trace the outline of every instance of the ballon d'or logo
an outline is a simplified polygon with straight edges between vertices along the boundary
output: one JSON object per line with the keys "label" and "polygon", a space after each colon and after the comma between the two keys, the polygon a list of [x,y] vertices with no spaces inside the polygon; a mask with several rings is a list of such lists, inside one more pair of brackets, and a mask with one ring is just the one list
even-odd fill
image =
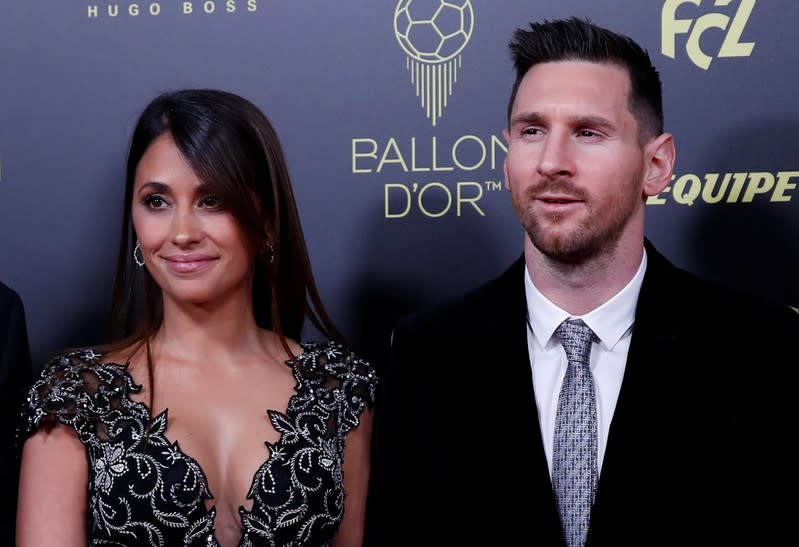
{"label": "ballon d'or logo", "polygon": [[457,78],[458,70],[461,65],[461,53],[471,37],[474,25],[474,19],[471,0],[399,0],[394,15],[394,29],[397,40],[407,56],[406,66],[411,76],[411,83],[416,87],[416,94],[421,100],[421,105],[434,126],[442,114]]}

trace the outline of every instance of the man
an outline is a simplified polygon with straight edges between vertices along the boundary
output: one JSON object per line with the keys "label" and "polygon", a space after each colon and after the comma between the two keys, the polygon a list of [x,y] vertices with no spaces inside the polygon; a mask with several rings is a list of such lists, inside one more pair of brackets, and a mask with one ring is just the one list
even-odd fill
{"label": "man", "polygon": [[786,306],[772,306],[715,286],[673,266],[644,238],[645,201],[669,184],[675,159],[674,139],[664,131],[660,79],[646,52],[631,39],[576,18],[534,24],[516,32],[510,45],[518,73],[509,104],[505,181],[525,233],[523,256],[497,279],[454,302],[400,321],[393,334],[392,349],[376,411],[367,540],[370,546],[404,545],[683,546],[784,545],[796,502],[779,501],[796,490],[795,458],[785,447],[796,426],[795,386],[799,317]]}
{"label": "man", "polygon": [[17,293],[0,281],[0,491],[8,503],[3,504],[7,508],[0,513],[0,545],[14,545],[15,510],[17,496],[18,464],[15,447],[15,431],[21,406],[21,396],[24,388],[32,382],[32,374],[25,317],[22,303]]}

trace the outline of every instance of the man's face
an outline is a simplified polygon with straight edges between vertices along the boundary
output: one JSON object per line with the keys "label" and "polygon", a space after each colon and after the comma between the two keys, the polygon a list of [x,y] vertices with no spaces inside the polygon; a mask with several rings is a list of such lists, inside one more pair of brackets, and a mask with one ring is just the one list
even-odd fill
{"label": "man's face", "polygon": [[514,207],[533,245],[544,255],[555,261],[577,264],[614,250],[624,239],[623,235],[643,230],[644,191],[643,187],[644,151],[638,140],[638,126],[628,106],[631,83],[627,72],[619,66],[578,61],[565,61],[539,64],[530,69],[521,82],[512,108],[509,129],[504,133],[509,147],[505,164],[506,187],[510,190]]}

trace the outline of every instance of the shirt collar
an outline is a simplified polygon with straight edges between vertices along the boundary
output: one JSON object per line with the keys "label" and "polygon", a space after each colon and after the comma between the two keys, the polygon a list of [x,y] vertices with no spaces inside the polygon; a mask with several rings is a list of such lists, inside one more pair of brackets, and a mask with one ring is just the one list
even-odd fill
{"label": "shirt collar", "polygon": [[525,289],[527,304],[528,321],[533,335],[542,347],[546,347],[558,326],[566,319],[582,319],[596,335],[605,349],[611,350],[631,328],[634,322],[635,311],[647,264],[646,250],[644,250],[641,262],[636,273],[626,286],[610,299],[598,307],[582,316],[573,316],[549,300],[533,284],[528,271],[525,266]]}

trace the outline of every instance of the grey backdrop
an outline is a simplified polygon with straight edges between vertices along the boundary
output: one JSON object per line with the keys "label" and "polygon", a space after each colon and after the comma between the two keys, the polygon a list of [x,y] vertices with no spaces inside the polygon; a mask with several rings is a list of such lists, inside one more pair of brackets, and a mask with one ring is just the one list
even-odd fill
{"label": "grey backdrop", "polygon": [[[799,302],[799,221],[796,186],[799,181],[799,77],[796,72],[799,11],[794,0],[382,0],[229,0],[199,1],[3,0],[0,4],[0,278],[20,292],[26,307],[33,355],[37,364],[59,348],[100,342],[110,296],[120,218],[125,151],[134,120],[147,101],[161,91],[188,86],[219,87],[242,94],[260,106],[273,121],[285,147],[314,268],[325,303],[355,348],[379,361],[392,322],[403,313],[457,294],[501,272],[521,251],[523,235],[501,183],[504,149],[499,146],[513,74],[506,45],[513,30],[531,20],[579,15],[632,36],[649,50],[664,79],[666,128],[677,136],[677,178],[660,199],[648,206],[648,237],[678,265],[742,289],[798,306]],[[423,54],[439,45],[429,18],[440,9],[434,22],[449,36],[438,57]],[[442,105],[429,116],[416,89],[421,82],[438,90],[425,104]],[[398,32],[415,20],[405,42],[420,50],[416,58],[395,37],[395,12]],[[443,73],[442,82],[421,77]],[[449,90],[446,76],[458,74]]]}

